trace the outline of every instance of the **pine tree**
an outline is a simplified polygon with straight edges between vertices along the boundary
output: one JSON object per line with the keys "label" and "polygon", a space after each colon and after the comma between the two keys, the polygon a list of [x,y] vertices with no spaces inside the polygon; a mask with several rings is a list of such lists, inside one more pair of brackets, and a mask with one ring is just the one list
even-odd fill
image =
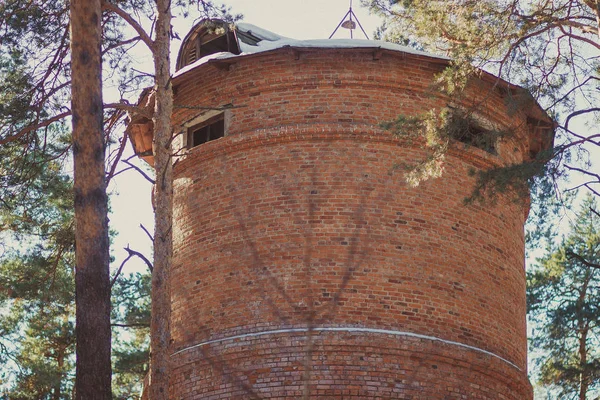
{"label": "pine tree", "polygon": [[[172,107],[169,64],[171,3],[158,0],[155,5],[137,1],[71,2],[71,12],[82,11],[81,17],[74,16],[70,23],[73,41],[69,42],[69,6],[67,2],[40,0],[10,0],[0,5],[0,40],[3,45],[0,51],[0,70],[7,78],[6,91],[1,93],[4,102],[0,107],[0,151],[11,156],[2,160],[3,171],[15,171],[20,180],[6,179],[5,191],[19,193],[37,179],[48,161],[63,159],[70,147],[69,142],[59,141],[51,135],[66,117],[71,116],[74,122],[73,148],[75,161],[75,206],[89,206],[92,199],[98,203],[87,210],[96,210],[97,227],[79,221],[77,228],[89,228],[96,233],[106,230],[106,211],[103,151],[113,129],[125,116],[124,111],[145,112],[132,106],[124,99],[117,103],[104,104],[106,114],[102,115],[101,89],[97,84],[92,95],[88,86],[99,77],[98,63],[100,50],[98,29],[93,30],[95,43],[68,57],[69,45],[78,50],[77,41],[90,37],[87,25],[103,28],[102,52],[110,67],[118,69],[121,90],[128,92],[144,79],[126,72],[127,51],[125,46],[141,42],[145,43],[155,59],[155,75],[156,110],[147,116],[154,119],[156,128],[155,155],[157,160],[158,202],[155,257],[155,287],[156,304],[163,311],[155,313],[155,320],[162,329],[152,337],[158,338],[153,357],[164,361],[155,363],[155,369],[163,378],[155,378],[156,398],[167,395],[169,307],[168,274],[162,274],[170,265],[170,207],[171,180],[168,172],[172,161],[170,147],[171,135],[169,122]],[[82,255],[84,244],[96,245],[102,257],[79,257],[78,264],[102,265],[101,278],[88,280],[92,287],[100,287],[102,294],[93,295],[91,291],[78,290],[78,296],[87,293],[96,298],[102,298],[102,307],[78,306],[78,317],[89,322],[104,320],[104,345],[90,345],[89,349],[104,349],[103,373],[98,373],[97,357],[77,356],[78,363],[94,360],[94,365],[88,363],[88,372],[77,380],[77,397],[101,396],[110,397],[110,364],[107,357],[108,286],[108,236],[103,234],[99,240],[79,239],[77,249]],[[150,23],[155,16],[158,22],[154,40],[147,34],[137,19],[140,15],[147,16]],[[199,8],[206,16],[227,12],[226,8],[217,6],[210,1],[199,1]],[[97,126],[80,129],[91,110],[95,110],[92,122]],[[94,161],[95,178],[89,173],[80,174],[87,165],[85,161]],[[30,155],[36,159],[35,168],[17,161],[26,159],[31,147]],[[95,72],[78,64],[88,62],[93,54],[96,66]],[[64,106],[69,94],[69,88],[73,90],[73,106],[71,110]],[[98,134],[102,118],[107,121],[105,135]],[[96,389],[86,394],[83,388],[95,380]],[[143,365],[144,351],[138,353],[136,365]],[[188,7],[195,1],[180,1],[173,5]],[[79,110],[76,105],[91,99],[93,103]],[[127,39],[127,26],[139,35]],[[95,189],[78,185],[94,180]],[[115,171],[117,158],[110,167],[110,177]],[[104,318],[90,318],[94,312],[100,312]],[[95,137],[96,143],[88,147],[86,141]],[[90,14],[84,15],[93,4],[96,8]],[[85,73],[92,73],[87,79],[79,80]],[[88,273],[92,268],[78,269]],[[85,325],[78,322],[77,331]],[[55,147],[61,151],[47,152]],[[143,334],[137,342],[144,343]],[[94,130],[96,134],[81,134]],[[23,207],[15,201],[15,208]],[[79,340],[78,347],[86,344]],[[86,154],[86,148],[94,150]],[[20,332],[16,324],[14,332]],[[100,3],[104,13],[99,11]],[[27,218],[21,218],[24,225]],[[31,170],[30,174],[20,173]]]}
{"label": "pine tree", "polygon": [[[493,190],[498,181],[507,184],[507,177],[514,176],[516,182],[545,174],[555,180],[570,174],[578,174],[582,181],[579,185],[600,197],[600,175],[589,151],[597,152],[600,145],[600,134],[598,130],[600,91],[598,87],[600,80],[600,0],[485,0],[479,1],[463,0],[435,1],[425,0],[362,0],[371,10],[385,18],[387,29],[380,36],[402,42],[416,42],[426,50],[449,56],[453,61],[440,77],[437,89],[453,97],[459,97],[470,78],[482,68],[508,81],[525,87],[557,122],[555,148],[546,153],[542,152],[536,160],[511,169],[502,169],[480,176],[480,188]],[[420,116],[425,125],[433,126],[439,118],[437,114]],[[439,138],[431,143],[443,143],[444,125],[438,123]],[[554,187],[553,182],[545,182],[542,192]],[[516,111],[522,105],[514,98],[512,105]],[[433,156],[437,149],[434,145]]]}
{"label": "pine tree", "polygon": [[530,319],[534,322],[535,331],[531,341],[532,349],[541,351],[542,356],[537,360],[541,364],[539,380],[541,384],[557,388],[561,398],[576,398],[585,400],[600,390],[600,354],[599,350],[600,318],[600,217],[597,212],[597,203],[588,195],[567,235],[558,246],[549,249],[546,255],[539,260],[535,269],[527,275],[528,283],[528,303]]}

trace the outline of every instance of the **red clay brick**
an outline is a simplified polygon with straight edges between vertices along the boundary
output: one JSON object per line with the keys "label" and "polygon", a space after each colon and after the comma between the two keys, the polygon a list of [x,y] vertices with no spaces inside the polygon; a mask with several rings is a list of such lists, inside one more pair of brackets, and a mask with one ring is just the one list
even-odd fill
{"label": "red clay brick", "polygon": [[[473,82],[463,100],[464,108],[481,101],[482,115],[494,125],[515,129],[518,135],[499,145],[499,157],[458,143],[448,152],[443,177],[429,180],[414,188],[406,185],[400,165],[427,157],[422,142],[396,138],[378,127],[380,122],[446,105],[449,100],[428,90],[443,65],[426,57],[383,52],[377,61],[366,51],[324,49],[299,53],[298,61],[287,49],[240,57],[226,70],[207,63],[175,79],[176,92],[173,124],[176,132],[185,132],[185,124],[200,115],[197,107],[233,104],[227,136],[181,153],[175,166],[174,253],[172,292],[173,364],[171,398],[176,399],[263,398],[301,398],[306,361],[311,365],[311,397],[338,398],[461,399],[532,399],[526,371],[525,281],[523,226],[528,207],[501,196],[495,204],[463,204],[474,183],[469,171],[521,161],[528,152],[524,113],[510,114],[500,93],[484,82]],[[306,351],[308,326],[314,326],[311,352]],[[251,336],[247,334],[280,331]]]}

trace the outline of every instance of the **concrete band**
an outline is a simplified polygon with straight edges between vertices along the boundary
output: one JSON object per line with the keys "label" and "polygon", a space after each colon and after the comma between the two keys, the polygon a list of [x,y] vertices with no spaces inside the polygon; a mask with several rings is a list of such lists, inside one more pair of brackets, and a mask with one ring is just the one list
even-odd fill
{"label": "concrete band", "polygon": [[[350,327],[318,327],[311,330],[315,332],[335,332],[358,333],[370,333],[403,337],[408,337],[438,342],[467,349],[488,355],[496,358],[500,360],[521,372],[522,370],[517,365],[498,355],[483,349],[458,342],[443,339],[432,336],[418,334],[410,332],[372,328]],[[265,331],[238,335],[206,341],[184,348],[170,355],[172,357],[194,349],[213,344],[221,343],[227,341],[255,337],[271,335],[276,335],[290,333],[308,333],[309,328],[291,328]]]}

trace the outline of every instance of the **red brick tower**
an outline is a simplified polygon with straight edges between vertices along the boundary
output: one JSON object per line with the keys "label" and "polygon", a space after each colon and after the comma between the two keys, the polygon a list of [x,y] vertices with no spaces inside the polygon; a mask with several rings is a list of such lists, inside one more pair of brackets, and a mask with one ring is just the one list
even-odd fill
{"label": "red brick tower", "polygon": [[[429,91],[435,76],[447,66],[448,60],[379,42],[318,41],[300,42],[284,40],[249,25],[215,33],[200,24],[187,36],[178,59],[179,71],[173,79],[176,105],[173,122],[179,156],[174,167],[174,262],[172,274],[172,399],[263,398],[320,398],[491,399],[532,399],[526,371],[525,279],[523,226],[529,207],[501,196],[494,205],[465,205],[463,200],[470,194],[474,180],[469,172],[528,160],[551,142],[550,120],[533,101],[512,114],[505,101],[523,90],[486,74],[470,85],[459,108],[479,103],[478,114],[482,126],[510,129],[516,134],[497,143],[492,153],[456,141],[447,154],[442,177],[411,187],[406,184],[401,166],[421,161],[428,155],[422,142],[397,138],[379,127],[380,122],[445,106],[448,99]],[[136,121],[131,132],[140,151],[144,121]]]}

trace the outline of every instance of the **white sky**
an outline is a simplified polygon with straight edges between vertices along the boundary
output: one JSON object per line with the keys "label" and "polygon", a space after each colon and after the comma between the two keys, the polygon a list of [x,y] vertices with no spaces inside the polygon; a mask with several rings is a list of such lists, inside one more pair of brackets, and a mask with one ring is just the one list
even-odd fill
{"label": "white sky", "polygon": [[[244,14],[243,20],[283,36],[298,39],[324,39],[328,38],[348,11],[350,4],[349,0],[226,0],[225,3],[232,7],[232,12]],[[112,248],[112,255],[116,258],[112,265],[114,271],[128,255],[123,248],[129,244],[133,250],[142,252],[152,261],[151,242],[139,226],[140,222],[152,233],[154,221],[150,200],[151,185],[134,171],[128,171],[116,177],[111,184],[111,205],[110,228],[117,233]],[[353,0],[353,10],[371,40],[376,27],[381,23],[379,18],[371,15],[359,4],[359,0]],[[194,23],[193,19],[176,18],[173,23],[177,33],[183,38]],[[146,269],[146,265],[135,257],[126,264],[124,272],[141,271]],[[350,37],[348,29],[339,28],[334,37],[340,39]],[[174,41],[172,48],[172,60],[175,60],[180,45],[180,41]],[[358,26],[354,33],[354,38],[365,39]],[[130,144],[127,152],[131,154]],[[145,70],[151,70],[150,64]],[[151,63],[149,56],[146,62]]]}

